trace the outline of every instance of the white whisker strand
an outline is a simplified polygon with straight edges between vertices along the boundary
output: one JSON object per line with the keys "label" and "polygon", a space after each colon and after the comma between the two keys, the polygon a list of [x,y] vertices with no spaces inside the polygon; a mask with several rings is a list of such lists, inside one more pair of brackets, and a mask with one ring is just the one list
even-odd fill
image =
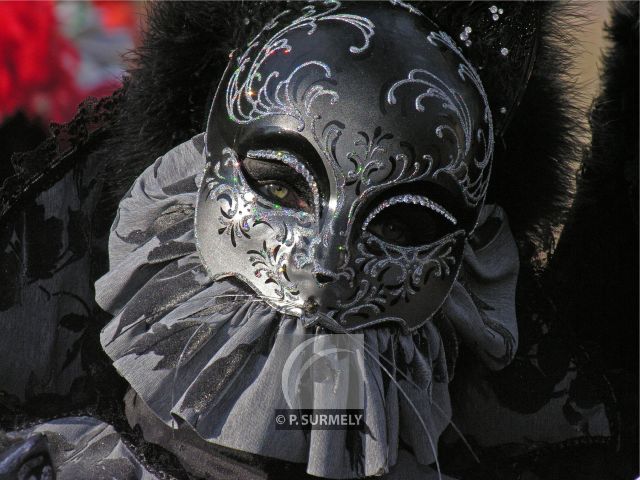
{"label": "white whisker strand", "polygon": [[[449,422],[454,430],[458,435],[467,449],[468,449],[475,461],[479,464],[481,463],[479,458],[464,435],[456,424],[449,418]],[[417,389],[421,389],[411,378],[398,368],[393,370],[398,373],[408,382]],[[444,410],[432,397],[429,402],[435,406],[439,414],[446,418]],[[394,366],[390,360],[383,356],[380,357],[391,367]],[[360,346],[367,351],[368,347],[364,343],[360,343],[354,338],[353,340],[361,345]],[[342,333],[350,334],[346,330],[342,329]]]}
{"label": "white whisker strand", "polygon": [[[453,421],[449,419],[449,422],[462,441],[473,457],[475,461],[479,464],[481,463],[477,455],[466,438],[461,431]],[[409,383],[417,389],[421,389],[409,376],[399,369],[393,370],[398,373]],[[430,402],[438,411],[442,416],[446,418],[446,415],[443,408],[431,397]],[[386,362],[389,366],[393,366],[391,361],[387,358],[381,355],[382,360]],[[362,345],[364,349],[367,346]]]}
{"label": "white whisker strand", "polygon": [[[178,358],[174,372],[172,383],[171,392],[171,403],[172,409],[175,405],[175,386],[177,382],[178,373],[181,367],[184,356],[191,343],[202,327],[209,323],[204,320],[193,333],[189,338],[183,347],[181,352]],[[247,300],[242,301],[243,304],[250,303],[254,303],[263,302],[263,299],[252,296],[252,298]],[[211,297],[214,298],[219,298],[225,296],[223,295]],[[225,295],[228,297],[233,297],[236,295]],[[236,302],[228,302],[230,305]]]}
{"label": "white whisker strand", "polygon": [[[365,352],[369,354],[370,356],[387,375],[394,384],[398,390],[405,398],[416,415],[422,426],[429,442],[430,448],[433,453],[439,480],[442,480],[442,476],[436,448],[425,422],[417,408],[408,395],[400,385],[395,378],[380,361],[375,355],[365,348]],[[340,332],[349,336],[349,338],[360,344],[356,338],[346,330],[342,329],[344,331]],[[320,315],[327,315],[320,313]]]}
{"label": "white whisker strand", "polygon": [[[391,372],[382,363],[377,352],[373,352],[364,342],[360,342],[354,335],[347,331],[326,314],[318,313],[332,327],[339,333],[345,334],[358,345],[362,347],[365,352],[380,368],[388,377],[408,403],[416,415],[428,439],[430,448],[433,453],[439,480],[442,480],[441,469],[435,444],[424,419],[416,406]],[[237,298],[239,302],[225,302],[229,304],[242,303],[264,303],[268,300],[275,300],[293,309],[298,309],[299,305],[285,301],[281,298],[252,293],[253,294],[224,294],[213,296],[212,299],[223,298]],[[207,322],[203,322],[190,337],[181,351],[174,373],[174,378],[172,384],[171,401],[173,406],[175,399],[175,386],[178,374],[188,348],[198,332]],[[458,427],[450,419],[450,423],[476,461],[481,462]],[[401,370],[394,368],[394,372],[399,373],[410,385],[419,390],[421,389]],[[445,416],[445,411],[431,398],[430,403],[435,406],[440,415]],[[382,360],[392,367],[392,362],[382,355]],[[379,383],[377,388],[381,389]]]}
{"label": "white whisker strand", "polygon": [[103,348],[105,348],[115,341],[117,337],[118,337],[127,332],[142,322],[147,320],[149,318],[143,316],[136,320],[132,323],[123,328],[122,329],[121,331],[105,344]]}
{"label": "white whisker strand", "polygon": [[[117,336],[119,336],[127,332],[138,325],[142,322],[147,320],[149,318],[144,316],[138,319],[125,327],[119,332]],[[222,294],[220,295],[215,295],[209,298],[213,299],[233,297],[247,297],[256,298],[256,295],[252,294]],[[105,346],[109,345],[114,341],[116,337],[107,342]]]}
{"label": "white whisker strand", "polygon": [[[183,347],[178,359],[176,366],[174,370],[174,374],[172,382],[171,393],[171,408],[173,409],[175,405],[175,387],[177,380],[178,373],[185,353],[194,338],[203,326],[208,323],[203,321],[193,333]],[[176,426],[172,417],[172,435],[175,434],[175,430]]]}

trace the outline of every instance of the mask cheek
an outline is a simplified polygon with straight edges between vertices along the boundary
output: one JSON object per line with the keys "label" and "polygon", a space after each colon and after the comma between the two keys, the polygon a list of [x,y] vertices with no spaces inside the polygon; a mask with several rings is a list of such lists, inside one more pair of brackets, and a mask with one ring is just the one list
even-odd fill
{"label": "mask cheek", "polygon": [[401,264],[393,264],[389,266],[382,267],[375,277],[375,280],[381,287],[392,290],[401,287],[405,277],[411,273],[410,269],[410,265],[405,265]]}
{"label": "mask cheek", "polygon": [[286,244],[287,230],[282,212],[275,212],[260,206],[256,195],[244,181],[235,152],[226,148],[220,160],[213,162],[205,173],[200,189],[196,213],[196,233],[198,250],[212,280],[233,276],[240,279],[260,295],[269,299],[281,299],[282,305],[295,303],[297,288],[287,278],[290,245]]}
{"label": "mask cheek", "polygon": [[352,264],[355,273],[351,288],[344,287],[340,291],[341,299],[335,316],[339,323],[350,329],[387,321],[401,322],[407,329],[415,329],[431,317],[441,305],[456,277],[461,261],[464,242],[464,232],[458,231],[426,247],[400,247],[388,244],[369,234],[363,235],[358,244]]}

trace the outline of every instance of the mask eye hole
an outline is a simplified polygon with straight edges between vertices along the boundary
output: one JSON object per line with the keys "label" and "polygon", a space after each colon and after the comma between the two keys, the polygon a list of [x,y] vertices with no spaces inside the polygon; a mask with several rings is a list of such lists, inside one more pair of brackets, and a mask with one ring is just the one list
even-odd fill
{"label": "mask eye hole", "polygon": [[415,203],[400,201],[393,203],[394,197],[375,209],[363,225],[363,229],[376,236],[387,243],[405,247],[413,247],[427,245],[436,241],[448,234],[452,233],[457,222],[449,213],[437,204],[425,202]]}
{"label": "mask eye hole", "polygon": [[301,210],[312,214],[317,198],[317,189],[315,195],[312,186],[302,173],[284,162],[290,160],[290,155],[283,152],[258,150],[260,151],[249,151],[241,163],[244,176],[253,190],[276,208],[285,208]]}

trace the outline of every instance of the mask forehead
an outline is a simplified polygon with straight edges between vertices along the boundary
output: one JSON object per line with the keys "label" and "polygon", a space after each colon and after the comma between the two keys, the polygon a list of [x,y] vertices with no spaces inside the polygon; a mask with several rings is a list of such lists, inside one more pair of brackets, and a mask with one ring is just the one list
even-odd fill
{"label": "mask forehead", "polygon": [[[367,323],[385,308],[366,306],[367,314],[350,300],[361,299],[363,277],[377,277],[383,267],[373,257],[399,256],[393,246],[378,244],[360,228],[389,190],[417,186],[458,216],[456,234],[421,252],[400,252],[405,262],[396,268],[398,276],[412,276],[420,269],[419,282],[425,284],[429,276],[444,279],[439,283],[432,278],[428,304],[421,304],[432,314],[447,294],[459,266],[463,236],[472,229],[487,187],[493,138],[490,114],[480,80],[452,41],[425,18],[382,4],[354,4],[343,10],[334,2],[305,8],[303,15],[290,22],[283,16],[274,20],[237,60],[222,81],[209,120],[207,145],[210,154],[239,157],[256,146],[256,140],[269,133],[275,151],[290,138],[303,139],[316,153],[327,181],[321,217],[285,227],[308,239],[302,245],[292,242],[288,257],[298,259],[286,276],[298,305],[318,299],[328,312],[350,309]],[[339,290],[318,284],[314,279],[320,273],[344,284]],[[392,200],[424,205],[430,199],[395,195]],[[413,315],[407,310],[391,315],[395,319]],[[429,263],[435,275],[421,275]],[[420,290],[418,285],[408,285],[412,295]],[[366,280],[369,297],[375,282]],[[349,266],[359,256],[360,268]],[[339,292],[351,289],[351,299]],[[373,288],[380,295],[385,285]],[[283,268],[274,256],[271,262]],[[226,271],[239,270],[231,265]]]}
{"label": "mask forehead", "polygon": [[[250,146],[257,132],[268,130],[301,135],[325,158],[327,171],[337,167],[345,174],[360,167],[366,176],[365,165],[354,165],[352,160],[363,142],[371,144],[368,149],[376,154],[375,169],[379,176],[392,173],[394,155],[405,154],[431,172],[425,178],[446,188],[461,211],[474,221],[488,184],[489,164],[493,143],[488,106],[478,77],[452,41],[427,19],[387,5],[363,3],[349,6],[347,10],[325,5],[310,8],[305,15],[288,24],[280,17],[240,56],[220,96],[214,122],[229,144],[240,150],[245,146]],[[327,132],[340,137],[328,139]],[[326,159],[329,151],[335,159]]]}

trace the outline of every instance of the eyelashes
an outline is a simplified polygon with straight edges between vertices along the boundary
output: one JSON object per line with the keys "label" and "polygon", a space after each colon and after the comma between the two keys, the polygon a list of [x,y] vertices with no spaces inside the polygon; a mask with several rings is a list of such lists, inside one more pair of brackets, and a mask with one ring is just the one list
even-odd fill
{"label": "eyelashes", "polygon": [[384,210],[392,206],[400,204],[417,205],[427,208],[437,213],[453,225],[456,225],[458,222],[456,218],[442,206],[422,195],[405,194],[392,197],[380,203],[366,218],[362,226],[362,230],[366,230],[375,217]]}

